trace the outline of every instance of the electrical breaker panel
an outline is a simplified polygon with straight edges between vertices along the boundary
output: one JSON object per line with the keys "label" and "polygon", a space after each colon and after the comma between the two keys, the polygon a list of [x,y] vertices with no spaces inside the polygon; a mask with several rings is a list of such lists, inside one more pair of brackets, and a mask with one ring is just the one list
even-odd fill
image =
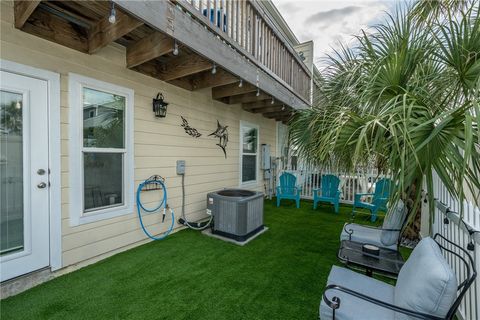
{"label": "electrical breaker panel", "polygon": [[176,165],[176,171],[177,175],[180,175],[185,174],[185,160],[177,160]]}
{"label": "electrical breaker panel", "polygon": [[264,170],[270,170],[270,145],[266,144],[262,144],[261,147],[261,161],[260,168]]}

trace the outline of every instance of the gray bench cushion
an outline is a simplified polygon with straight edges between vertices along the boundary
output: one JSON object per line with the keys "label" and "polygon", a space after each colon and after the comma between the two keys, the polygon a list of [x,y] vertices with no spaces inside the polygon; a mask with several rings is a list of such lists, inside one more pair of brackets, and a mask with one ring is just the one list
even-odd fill
{"label": "gray bench cushion", "polygon": [[[443,256],[438,246],[434,240],[429,237],[423,239],[416,247],[407,261],[400,271],[395,289],[394,301],[396,305],[404,308],[437,316],[444,317],[453,303],[457,295],[457,281],[454,273]],[[396,313],[396,319],[411,319],[405,315]]]}
{"label": "gray bench cushion", "polygon": [[[381,229],[401,229],[405,220],[408,211],[402,200],[398,200],[392,211],[386,216],[383,224]],[[388,231],[383,230],[381,234],[380,240],[384,246],[396,245],[400,232],[400,231],[396,232]]]}
{"label": "gray bench cushion", "polygon": [[[352,241],[362,243],[368,243],[380,247],[389,248],[387,249],[397,250],[397,244],[390,245],[386,246],[381,241],[382,229],[372,228],[367,227],[357,224],[346,224],[346,229],[353,231],[351,238]],[[340,236],[340,240],[349,240],[350,238],[349,234],[345,230],[345,225]]]}
{"label": "gray bench cushion", "polygon": [[[333,266],[329,275],[327,283],[339,285],[364,294],[369,296],[389,303],[393,303],[394,287],[390,285],[380,281],[338,266]],[[341,301],[340,307],[336,312],[336,319],[340,320],[347,319],[365,320],[378,319],[393,319],[395,315],[393,311],[386,309],[344,293],[334,290],[328,290],[327,295],[330,300],[335,296],[339,297]],[[326,305],[322,298],[320,305],[320,319],[325,320],[332,319],[332,309]]]}
{"label": "gray bench cushion", "polygon": [[[357,224],[349,224],[346,226],[347,230],[352,230],[351,241],[372,244],[377,246],[394,250],[397,250],[397,242],[400,232],[392,231],[387,231],[381,229],[401,229],[401,228],[406,217],[407,210],[402,200],[399,200],[395,206],[394,210],[387,215],[384,221],[382,228],[372,228]],[[340,236],[340,240],[350,240],[350,235],[345,231],[345,225]]]}

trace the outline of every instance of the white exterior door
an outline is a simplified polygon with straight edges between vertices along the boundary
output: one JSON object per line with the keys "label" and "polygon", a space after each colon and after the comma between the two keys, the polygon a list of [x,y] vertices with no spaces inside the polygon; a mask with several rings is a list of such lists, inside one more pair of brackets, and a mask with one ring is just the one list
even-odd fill
{"label": "white exterior door", "polygon": [[0,73],[0,208],[1,212],[0,229],[0,267],[1,281],[7,280],[48,266],[50,262],[49,233],[49,178],[48,109],[48,86],[47,81],[37,79],[4,71]]}

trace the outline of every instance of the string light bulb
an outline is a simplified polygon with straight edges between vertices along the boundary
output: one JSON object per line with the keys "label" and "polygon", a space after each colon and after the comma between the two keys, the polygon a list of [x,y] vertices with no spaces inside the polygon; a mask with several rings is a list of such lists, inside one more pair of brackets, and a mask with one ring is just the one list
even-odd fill
{"label": "string light bulb", "polygon": [[112,2],[111,4],[111,8],[110,15],[108,19],[108,21],[112,24],[114,24],[116,21],[116,16],[115,3]]}
{"label": "string light bulb", "polygon": [[213,75],[216,74],[217,70],[216,69],[216,63],[213,63],[213,66],[211,72]]}
{"label": "string light bulb", "polygon": [[257,97],[260,96],[260,92],[259,88],[257,88],[256,95]]}
{"label": "string light bulb", "polygon": [[243,87],[243,81],[242,78],[239,82],[238,87],[241,87],[239,88]]}
{"label": "string light bulb", "polygon": [[177,41],[175,39],[174,42],[174,48],[172,53],[175,57],[176,56],[179,54],[179,50]]}
{"label": "string light bulb", "polygon": [[15,105],[15,108],[18,110],[22,108],[22,104],[18,99]]}
{"label": "string light bulb", "polygon": [[273,97],[272,95],[271,103],[272,105],[276,102],[275,101]]}
{"label": "string light bulb", "polygon": [[285,106],[283,104],[281,110],[284,111],[285,110]]}

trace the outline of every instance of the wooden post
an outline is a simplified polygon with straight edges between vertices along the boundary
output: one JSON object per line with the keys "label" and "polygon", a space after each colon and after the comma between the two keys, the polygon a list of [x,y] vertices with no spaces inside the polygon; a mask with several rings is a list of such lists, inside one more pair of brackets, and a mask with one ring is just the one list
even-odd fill
{"label": "wooden post", "polygon": [[214,9],[213,16],[214,14],[213,21],[214,25],[217,26],[218,26],[218,12],[217,14],[218,8],[218,0],[213,0],[214,2]]}
{"label": "wooden post", "polygon": [[223,32],[225,32],[224,23],[224,0],[219,0],[220,2],[220,30]]}
{"label": "wooden post", "polygon": [[242,19],[243,23],[242,24],[243,28],[242,35],[242,47],[246,48],[247,34],[247,4],[246,0],[243,0],[242,15]]}
{"label": "wooden post", "polygon": [[260,20],[261,26],[261,30],[260,28],[261,34],[260,42],[261,44],[261,48],[260,57],[261,57],[260,61],[263,65],[264,64],[264,60],[265,38],[264,33],[265,35],[265,26],[263,20],[263,19]]}
{"label": "wooden post", "polygon": [[225,0],[226,5],[226,9],[227,29],[227,35],[230,37],[232,37],[232,22],[231,24],[232,18],[232,14],[231,10],[232,6],[232,1],[230,0]]}
{"label": "wooden post", "polygon": [[211,20],[211,0],[207,0],[207,18],[209,23],[212,23],[210,22]]}
{"label": "wooden post", "polygon": [[252,25],[253,25],[252,44],[252,54],[257,60],[258,58],[258,25],[257,16],[256,12],[254,12]]}
{"label": "wooden post", "polygon": [[235,36],[235,40],[238,44],[239,40],[239,4],[239,0],[234,0],[235,2]]}

